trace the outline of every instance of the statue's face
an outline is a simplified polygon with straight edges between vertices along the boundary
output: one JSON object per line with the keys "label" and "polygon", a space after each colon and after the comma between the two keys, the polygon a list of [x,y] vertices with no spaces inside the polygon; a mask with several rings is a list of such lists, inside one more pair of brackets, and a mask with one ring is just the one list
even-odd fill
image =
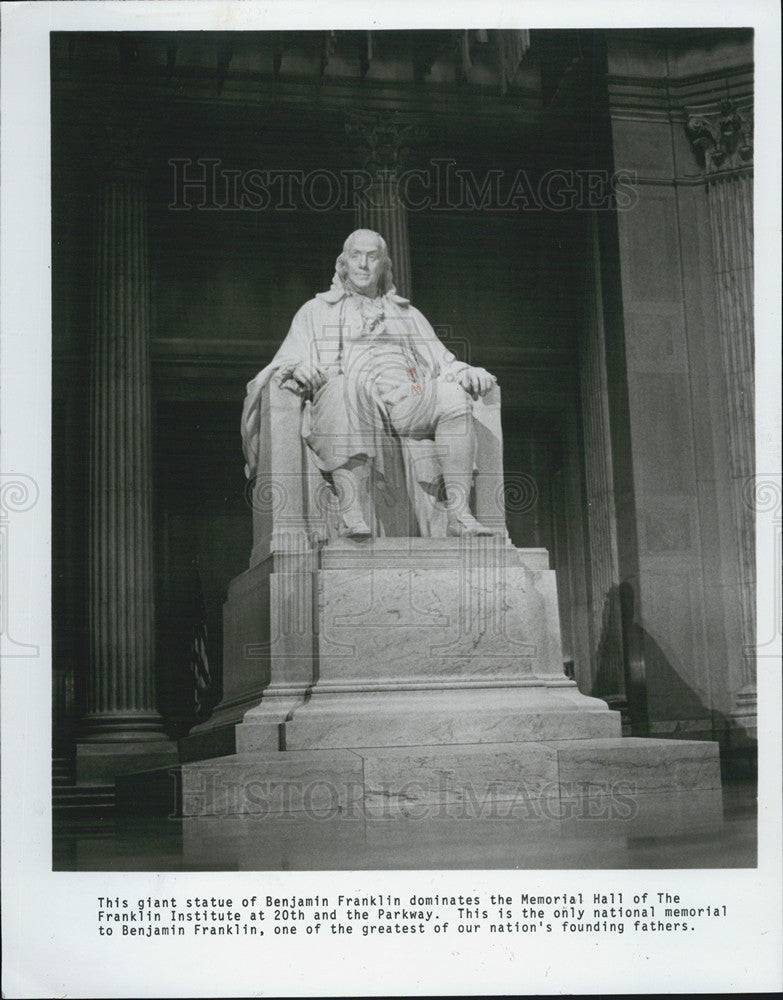
{"label": "statue's face", "polygon": [[365,295],[372,296],[376,295],[382,267],[382,253],[381,246],[376,237],[359,235],[352,240],[345,254],[347,276],[357,291]]}

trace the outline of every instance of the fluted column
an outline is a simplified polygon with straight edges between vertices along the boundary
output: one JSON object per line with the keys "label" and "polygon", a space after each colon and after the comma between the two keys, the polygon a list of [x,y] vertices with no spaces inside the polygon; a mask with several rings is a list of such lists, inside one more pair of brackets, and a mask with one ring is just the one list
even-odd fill
{"label": "fluted column", "polygon": [[158,735],[162,724],[155,707],[152,550],[151,523],[151,413],[149,357],[149,288],[147,246],[146,194],[138,176],[114,174],[102,182],[95,206],[95,252],[93,277],[90,428],[89,593],[90,670],[87,697],[89,730],[107,736],[114,734]]}
{"label": "fluted column", "polygon": [[84,739],[77,748],[77,775],[80,779],[109,778],[119,772],[149,765],[151,756],[166,746],[161,715],[156,711],[154,613],[151,506],[151,411],[149,351],[150,299],[146,194],[142,174],[122,163],[101,177],[95,198],[91,314],[91,338],[89,504],[89,561],[87,713],[83,721]]}
{"label": "fluted column", "polygon": [[756,683],[756,585],[754,509],[747,501],[748,487],[755,474],[754,389],[754,344],[753,340],[754,306],[752,133],[751,112],[725,99],[715,113],[690,115],[686,127],[692,143],[703,162],[706,178],[717,294],[719,331],[726,388],[728,445],[732,486],[732,509],[737,532],[738,581],[742,636],[742,655],[734,667],[732,685],[735,696],[735,720],[748,735],[755,736]]}
{"label": "fluted column", "polygon": [[370,229],[381,234],[386,241],[393,264],[394,283],[399,294],[409,298],[411,294],[410,255],[406,209],[398,197],[396,178],[392,172],[385,172],[377,175],[371,186],[358,202],[355,215],[356,228]]}
{"label": "fluted column", "polygon": [[366,228],[382,234],[387,243],[393,266],[394,283],[399,294],[406,297],[411,296],[410,250],[406,209],[399,196],[398,179],[409,156],[409,142],[422,135],[422,129],[410,122],[402,121],[399,116],[384,113],[372,116],[350,115],[346,121],[346,129],[359,154],[363,166],[371,176],[370,186],[358,196],[355,211],[355,228]]}
{"label": "fluted column", "polygon": [[[594,659],[593,691],[589,692],[601,697],[618,709],[625,708],[627,703],[621,608],[619,584],[618,551],[605,351],[597,235],[595,219],[590,219],[585,300],[585,328],[580,343],[580,382],[584,444],[585,478],[589,555],[591,635],[591,649]],[[642,677],[635,679],[638,687],[645,682]]]}

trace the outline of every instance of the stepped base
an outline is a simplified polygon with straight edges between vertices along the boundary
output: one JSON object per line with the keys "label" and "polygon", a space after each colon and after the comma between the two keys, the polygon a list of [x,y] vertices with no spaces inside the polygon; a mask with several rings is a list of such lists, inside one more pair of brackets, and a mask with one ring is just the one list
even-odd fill
{"label": "stepped base", "polygon": [[[239,578],[226,606],[226,663],[241,662],[241,676],[249,670],[251,638],[269,661],[269,684],[236,729],[236,752],[524,742],[563,739],[609,738],[621,735],[621,720],[603,701],[582,695],[563,671],[555,578],[544,549],[520,550],[500,538],[439,539],[386,538],[363,544],[341,539],[322,548],[318,568],[253,570]],[[258,609],[269,606],[276,624],[265,643]]]}
{"label": "stepped base", "polygon": [[481,801],[504,803],[508,813],[537,801],[544,811],[561,819],[571,811],[570,801],[590,796],[598,802],[623,801],[617,812],[633,813],[644,796],[681,792],[720,791],[718,747],[712,742],[601,738],[539,742],[354,748],[350,750],[289,751],[284,753],[247,753],[184,765],[181,769],[182,814],[187,817],[250,815],[262,816],[339,815],[349,819],[403,817],[419,807],[469,808]]}
{"label": "stepped base", "polygon": [[489,744],[619,737],[621,732],[620,714],[608,710],[605,702],[579,694],[575,684],[564,677],[550,684],[529,682],[525,685],[488,687],[462,683],[461,688],[449,684],[435,689],[385,690],[346,691],[342,686],[320,683],[309,696],[264,699],[259,706],[246,714],[244,721],[236,730],[236,747],[239,752],[280,749],[300,750],[465,744]]}
{"label": "stepped base", "polygon": [[176,744],[165,739],[136,743],[132,742],[108,742],[94,741],[78,743],[76,749],[75,772],[77,784],[112,784],[117,775],[146,770],[168,764],[175,765],[178,761]]}
{"label": "stepped base", "polygon": [[709,742],[610,738],[543,742],[247,753],[121,778],[117,784],[118,811],[136,811],[140,800],[170,817],[182,815],[184,861],[243,870],[344,870],[404,868],[457,868],[562,867],[572,855],[600,868],[602,855],[615,858],[619,844],[627,850],[649,838],[712,837],[722,831],[723,817],[717,745]]}
{"label": "stepped base", "polygon": [[115,792],[113,786],[99,785],[77,785],[53,787],[52,804],[53,818],[65,820],[104,819],[114,816]]}
{"label": "stepped base", "polygon": [[[265,685],[259,701],[235,728],[235,753],[117,780],[118,811],[132,810],[135,802],[183,819],[184,854],[203,857],[221,851],[241,868],[385,868],[383,845],[395,845],[395,857],[443,868],[442,843],[462,844],[463,863],[505,867],[520,838],[631,838],[718,830],[723,820],[717,743],[621,737],[621,717],[601,700],[585,696],[563,672],[555,577],[543,550],[519,550],[499,540],[388,539],[364,546],[344,540],[324,547],[317,567],[270,558],[236,580],[226,605],[226,665],[235,664],[246,695],[250,677]],[[231,689],[231,704],[238,705],[245,697],[239,686]],[[426,863],[420,845],[429,844]]]}
{"label": "stepped base", "polygon": [[574,822],[599,819],[623,836],[646,836],[661,832],[673,834],[720,827],[722,806],[718,750],[716,743],[628,738],[601,738],[541,742],[391,747],[243,753],[120,778],[117,782],[117,804],[119,812],[133,811],[141,800],[166,816],[182,815],[190,821],[245,818],[262,824],[282,820],[304,824],[343,823],[353,828],[412,822],[419,832],[432,823],[444,833],[449,821],[500,820],[511,823],[535,821],[535,829],[565,833]]}

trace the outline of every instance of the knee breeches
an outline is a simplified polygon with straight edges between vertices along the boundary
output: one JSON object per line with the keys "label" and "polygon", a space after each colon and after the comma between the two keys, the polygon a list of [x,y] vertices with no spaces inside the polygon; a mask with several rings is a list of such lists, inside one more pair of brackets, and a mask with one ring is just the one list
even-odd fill
{"label": "knee breeches", "polygon": [[358,383],[341,374],[330,378],[313,397],[303,434],[323,471],[331,471],[345,464],[350,458],[360,456],[375,457],[378,449],[378,434],[388,434],[391,429],[400,436],[418,439],[434,438],[438,427],[447,421],[451,433],[468,434],[472,432],[471,399],[457,382],[435,379],[404,383],[380,398],[372,383]]}

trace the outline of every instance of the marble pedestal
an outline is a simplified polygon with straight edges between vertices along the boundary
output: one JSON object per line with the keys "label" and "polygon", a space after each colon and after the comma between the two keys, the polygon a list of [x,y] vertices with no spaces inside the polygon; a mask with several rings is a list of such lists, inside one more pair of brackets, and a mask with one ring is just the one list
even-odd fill
{"label": "marble pedestal", "polygon": [[[225,657],[230,705],[243,704],[242,685],[264,685],[260,698],[243,716],[235,731],[236,754],[181,765],[173,799],[168,775],[159,774],[159,801],[191,821],[206,822],[233,817],[267,821],[282,817],[323,828],[323,822],[349,821],[378,836],[378,820],[444,829],[441,820],[468,819],[476,830],[488,819],[561,835],[578,820],[603,817],[630,836],[684,812],[677,804],[687,798],[689,823],[719,825],[721,796],[717,744],[691,741],[622,739],[620,717],[601,700],[583,695],[563,671],[555,578],[545,550],[520,550],[495,537],[468,539],[378,539],[364,543],[341,540],[314,551],[271,555],[232,583],[225,618]],[[118,787],[118,797],[132,798],[141,793],[140,775]]]}
{"label": "marble pedestal", "polygon": [[285,569],[270,576],[268,592],[272,610],[269,644],[269,683],[259,704],[246,713],[236,732],[236,751],[501,743],[620,736],[620,719],[602,701],[582,695],[563,671],[555,580],[545,550],[518,550],[498,537],[466,539],[379,539],[363,543],[342,540],[323,547],[318,567]]}

